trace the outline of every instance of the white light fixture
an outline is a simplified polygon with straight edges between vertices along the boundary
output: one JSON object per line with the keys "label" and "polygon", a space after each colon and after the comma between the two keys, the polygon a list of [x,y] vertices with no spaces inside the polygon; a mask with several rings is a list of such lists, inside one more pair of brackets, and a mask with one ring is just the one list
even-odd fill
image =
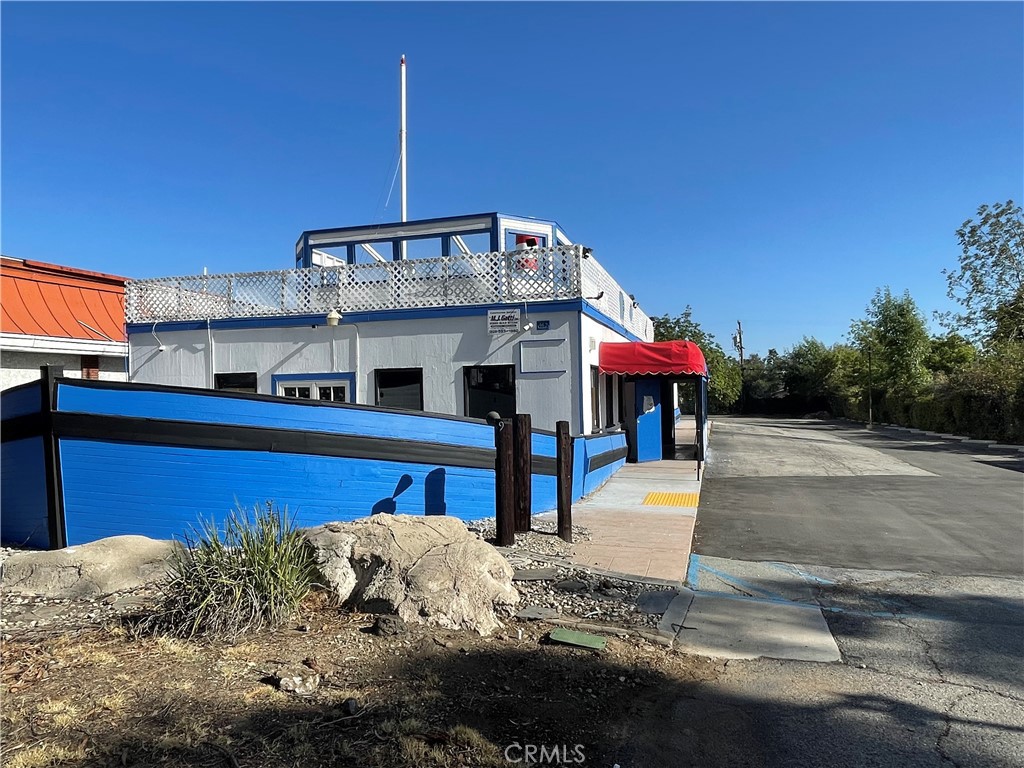
{"label": "white light fixture", "polygon": [[332,309],[326,316],[326,322],[327,326],[332,327],[337,327],[342,318],[342,315],[336,309]]}
{"label": "white light fixture", "polygon": [[527,322],[522,328],[523,332],[531,330],[534,326],[535,325],[531,322]]}

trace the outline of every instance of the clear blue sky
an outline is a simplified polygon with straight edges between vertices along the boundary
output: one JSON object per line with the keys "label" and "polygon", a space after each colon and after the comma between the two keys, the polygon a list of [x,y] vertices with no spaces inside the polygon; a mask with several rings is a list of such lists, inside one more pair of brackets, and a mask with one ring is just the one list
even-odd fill
{"label": "clear blue sky", "polygon": [[5,254],[139,277],[291,267],[294,241],[304,229],[398,220],[397,194],[382,208],[396,158],[399,54],[409,56],[410,217],[419,218],[495,210],[557,219],[572,238],[587,245],[649,314],[678,313],[689,302],[697,320],[727,347],[737,319],[742,319],[749,351],[790,347],[806,333],[829,343],[840,340],[880,285],[909,290],[925,312],[948,307],[941,269],[957,264],[955,229],[983,203],[1024,199],[1024,7],[1021,3],[651,4],[75,4],[2,3],[2,247]]}

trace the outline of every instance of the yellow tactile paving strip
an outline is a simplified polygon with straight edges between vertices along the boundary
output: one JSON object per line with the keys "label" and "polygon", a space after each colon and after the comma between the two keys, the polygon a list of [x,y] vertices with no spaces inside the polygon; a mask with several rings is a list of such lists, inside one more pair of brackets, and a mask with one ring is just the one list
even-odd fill
{"label": "yellow tactile paving strip", "polygon": [[646,495],[642,503],[643,505],[656,506],[697,507],[699,502],[699,492],[682,493],[664,492],[651,492]]}

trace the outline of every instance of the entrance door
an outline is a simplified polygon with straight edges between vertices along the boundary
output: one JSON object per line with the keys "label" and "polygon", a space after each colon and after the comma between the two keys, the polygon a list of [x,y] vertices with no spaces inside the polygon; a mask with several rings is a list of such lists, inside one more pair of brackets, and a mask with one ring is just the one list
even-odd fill
{"label": "entrance door", "polygon": [[484,419],[490,411],[496,411],[504,418],[510,418],[516,414],[515,380],[515,366],[509,365],[500,366],[476,366],[464,368],[465,388],[465,416]]}

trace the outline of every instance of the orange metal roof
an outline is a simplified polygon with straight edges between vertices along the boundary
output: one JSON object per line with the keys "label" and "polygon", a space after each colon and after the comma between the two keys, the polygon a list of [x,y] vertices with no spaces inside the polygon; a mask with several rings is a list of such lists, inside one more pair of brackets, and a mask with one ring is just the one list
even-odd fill
{"label": "orange metal roof", "polygon": [[4,256],[0,259],[0,332],[6,333],[88,340],[125,342],[126,338],[124,324],[124,278],[106,274]]}

